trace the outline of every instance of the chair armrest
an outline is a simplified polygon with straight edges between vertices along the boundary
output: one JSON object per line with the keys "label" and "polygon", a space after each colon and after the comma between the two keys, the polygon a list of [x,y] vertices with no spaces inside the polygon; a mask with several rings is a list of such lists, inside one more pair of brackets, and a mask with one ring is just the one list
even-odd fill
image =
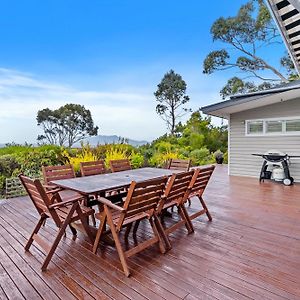
{"label": "chair armrest", "polygon": [[123,212],[125,211],[125,209],[119,206],[114,204],[110,201],[107,199],[103,197],[99,197],[97,200],[103,204],[106,205],[111,208],[118,211]]}
{"label": "chair armrest", "polygon": [[80,196],[76,196],[72,198],[69,198],[68,200],[56,203],[53,204],[49,206],[50,209],[55,208],[66,206],[79,201],[85,198],[81,196],[79,197]]}
{"label": "chair armrest", "polygon": [[[55,188],[54,186],[54,188],[50,190],[46,190],[46,194],[52,194],[62,191],[62,189],[60,188]],[[48,189],[47,187],[46,189]]]}
{"label": "chair armrest", "polygon": [[49,184],[43,184],[43,187],[46,189],[52,190],[51,189],[53,190],[54,189],[62,189],[62,188],[56,185],[52,184],[53,185]]}

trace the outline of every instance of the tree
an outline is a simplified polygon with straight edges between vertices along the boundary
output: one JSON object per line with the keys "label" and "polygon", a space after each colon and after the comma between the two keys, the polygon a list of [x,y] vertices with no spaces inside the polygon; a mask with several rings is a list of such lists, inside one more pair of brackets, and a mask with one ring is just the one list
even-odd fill
{"label": "tree", "polygon": [[172,69],[166,73],[158,86],[157,90],[154,94],[158,103],[156,107],[156,111],[162,118],[166,122],[167,126],[171,133],[171,135],[174,135],[176,125],[178,121],[183,115],[186,112],[190,110],[183,106],[188,102],[190,98],[186,94],[186,90],[187,86],[185,82],[179,74],[176,74]]}
{"label": "tree", "polygon": [[227,139],[228,137],[227,126],[214,126],[211,122],[211,117],[203,117],[199,111],[194,111],[191,115],[190,119],[187,121],[185,125],[181,125],[176,127],[176,131],[178,135],[179,140],[178,141],[180,145],[185,146],[189,146],[192,150],[199,149],[202,147],[206,147],[209,151],[214,152],[219,149],[225,152],[227,149]]}
{"label": "tree", "polygon": [[[291,79],[295,79],[295,74],[294,66],[290,58],[287,54],[281,58],[278,64],[283,71],[273,65],[266,59],[262,57],[262,50],[266,53],[266,48],[270,48],[276,44],[282,44],[282,40],[279,33],[276,25],[273,21],[268,9],[265,5],[263,0],[249,0],[246,4],[241,6],[236,16],[227,18],[221,17],[214,22],[211,28],[211,33],[214,40],[225,44],[226,48],[213,51],[208,54],[203,63],[203,74],[209,74],[221,70],[236,69],[245,74],[245,78],[234,77],[228,80],[227,85],[219,92],[223,98],[238,93],[243,93],[265,89],[275,85],[281,82],[287,82]],[[246,81],[247,78],[255,78],[255,82]]]}
{"label": "tree", "polygon": [[86,109],[83,105],[73,104],[67,104],[55,110],[52,110],[48,108],[38,111],[37,116],[37,125],[42,127],[44,134],[38,136],[38,141],[47,142],[51,144],[66,145],[70,147],[77,142],[83,139],[88,136],[92,136],[97,135],[98,131],[98,126],[94,126],[94,123],[91,114],[90,110]]}

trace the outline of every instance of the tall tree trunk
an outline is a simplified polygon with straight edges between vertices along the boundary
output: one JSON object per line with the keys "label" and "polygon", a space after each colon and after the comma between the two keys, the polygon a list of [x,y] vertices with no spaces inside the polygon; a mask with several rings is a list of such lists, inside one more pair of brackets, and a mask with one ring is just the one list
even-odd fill
{"label": "tall tree trunk", "polygon": [[171,128],[171,135],[174,135],[175,131],[175,124],[176,120],[175,115],[175,111],[174,107],[172,107],[171,114],[172,119]]}

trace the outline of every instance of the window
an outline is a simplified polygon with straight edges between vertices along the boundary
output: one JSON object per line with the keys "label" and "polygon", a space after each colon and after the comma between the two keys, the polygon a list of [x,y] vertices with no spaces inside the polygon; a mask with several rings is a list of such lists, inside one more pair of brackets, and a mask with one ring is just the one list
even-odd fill
{"label": "window", "polygon": [[263,134],[263,121],[251,121],[247,122],[248,127],[247,129],[247,133],[250,134]]}
{"label": "window", "polygon": [[266,133],[282,133],[283,129],[283,121],[266,121]]}
{"label": "window", "polygon": [[292,117],[288,118],[283,118],[256,120],[246,120],[245,125],[246,123],[246,129],[245,131],[247,136],[272,135],[300,135],[300,117]]}
{"label": "window", "polygon": [[286,123],[286,132],[300,132],[300,119],[296,119],[298,120],[287,120]]}

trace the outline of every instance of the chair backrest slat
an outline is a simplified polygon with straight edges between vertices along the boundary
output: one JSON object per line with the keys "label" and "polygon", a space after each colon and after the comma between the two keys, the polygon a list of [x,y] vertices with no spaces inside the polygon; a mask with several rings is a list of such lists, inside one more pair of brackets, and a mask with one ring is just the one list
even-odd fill
{"label": "chair backrest slat", "polygon": [[177,194],[181,192],[185,193],[184,192],[189,185],[191,180],[191,177],[189,176],[187,176],[180,179],[179,180],[177,176],[177,180],[175,180],[172,186],[172,188],[169,193],[168,196],[173,196],[171,195]]}
{"label": "chair backrest slat", "polygon": [[153,194],[152,197],[148,197],[147,199],[142,199],[138,202],[133,203],[129,205],[129,210],[132,210],[133,211],[140,208],[145,206],[150,205],[150,206],[153,205],[154,201],[153,200],[154,197],[161,196],[161,195],[160,191],[159,193]]}
{"label": "chair backrest slat", "polygon": [[160,193],[156,186],[154,191],[153,188],[147,189],[148,188],[143,188],[145,189],[144,194],[140,194],[141,190],[137,191],[140,193],[136,195],[134,192],[134,195],[131,200],[131,201],[128,206],[129,209],[132,205],[138,204],[143,202],[142,201],[146,200],[151,199],[154,197],[161,194]]}
{"label": "chair backrest slat", "polygon": [[144,181],[142,182],[132,182],[129,188],[129,190],[123,206],[123,208],[126,210],[120,218],[117,227],[119,229],[121,228],[123,223],[126,218],[132,217],[138,214],[145,212],[149,213],[151,215],[157,207],[160,201],[164,191],[168,178],[164,176],[163,178]]}
{"label": "chair backrest slat", "polygon": [[130,161],[127,159],[122,159],[118,160],[111,160],[110,163],[110,168],[112,172],[117,172],[129,170],[133,169],[131,167]]}
{"label": "chair backrest slat", "polygon": [[194,172],[193,170],[191,171],[174,174],[172,176],[169,181],[165,191],[165,205],[169,204],[170,202],[175,201],[179,203],[183,201],[187,200],[189,192],[188,188],[189,188],[191,181],[193,177]]}
{"label": "chair backrest slat", "polygon": [[191,162],[191,160],[175,159],[170,159],[168,166],[168,169],[180,170],[185,171],[189,171],[190,166]]}
{"label": "chair backrest slat", "polygon": [[74,169],[72,165],[63,165],[61,166],[43,166],[42,168],[44,180],[45,183],[48,184],[52,181],[57,180],[66,179],[75,178],[75,174]]}
{"label": "chair backrest slat", "polygon": [[47,215],[52,217],[55,223],[59,226],[61,222],[61,221],[56,211],[52,209],[50,211],[48,207],[52,204],[50,199],[45,190],[45,189],[39,179],[34,179],[34,180],[21,174],[19,177],[31,200],[39,213],[39,214],[46,213],[47,213]]}
{"label": "chair backrest slat", "polygon": [[39,213],[45,212],[48,211],[48,206],[50,205],[50,201],[42,185],[38,179],[33,180],[23,175],[19,175],[19,177],[29,196]]}
{"label": "chair backrest slat", "polygon": [[144,205],[141,207],[135,209],[131,209],[126,213],[126,217],[128,218],[136,215],[140,213],[146,212],[150,212],[151,210],[155,210],[157,206],[156,201],[152,201],[152,202],[146,205]]}
{"label": "chair backrest slat", "polygon": [[191,187],[191,192],[190,196],[196,195],[201,196],[203,193],[212,175],[215,168],[215,166],[213,165],[211,166],[200,168],[195,169],[195,172],[193,178],[191,182],[190,189]]}
{"label": "chair backrest slat", "polygon": [[81,162],[80,165],[81,175],[84,176],[88,176],[102,174],[106,173],[105,163],[104,160],[97,160],[99,161]]}

